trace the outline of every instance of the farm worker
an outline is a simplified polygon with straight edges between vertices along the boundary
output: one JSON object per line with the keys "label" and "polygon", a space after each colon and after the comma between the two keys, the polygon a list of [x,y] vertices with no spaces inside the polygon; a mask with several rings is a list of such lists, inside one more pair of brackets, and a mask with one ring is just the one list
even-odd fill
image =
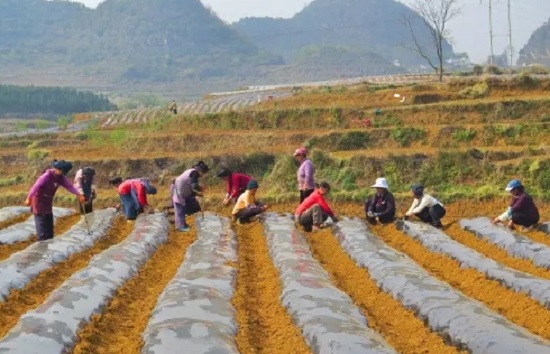
{"label": "farm worker", "polygon": [[538,209],[534,203],[533,198],[525,192],[524,187],[519,179],[512,179],[504,189],[512,195],[511,203],[507,210],[501,215],[497,217],[493,221],[493,223],[507,222],[507,226],[512,230],[516,224],[526,228],[530,228],[538,223],[540,217]]}
{"label": "farm worker", "polygon": [[237,223],[247,223],[251,221],[258,215],[265,211],[269,207],[257,201],[256,200],[256,193],[259,187],[258,182],[252,178],[248,183],[245,192],[239,196],[234,208],[233,209],[232,214],[235,219],[237,219]]}
{"label": "farm worker", "polygon": [[47,169],[36,181],[31,189],[25,201],[25,205],[30,206],[34,215],[36,230],[39,242],[54,238],[53,198],[59,186],[63,186],[68,191],[78,197],[80,204],[86,200],[65,176],[72,168],[72,163],[62,160],[54,160],[51,169]]}
{"label": "farm worker", "polygon": [[376,189],[375,195],[365,201],[365,210],[367,221],[372,224],[376,224],[377,221],[383,224],[391,223],[394,221],[396,209],[395,199],[393,195],[389,190],[388,184],[385,178],[377,178],[375,184],[370,187]]}
{"label": "farm worker", "polygon": [[323,227],[323,224],[329,216],[334,222],[338,222],[338,218],[325,200],[324,196],[330,192],[330,185],[326,182],[321,182],[318,188],[313,191],[298,207],[295,212],[295,219],[299,224],[303,226],[306,232],[316,231]]}
{"label": "farm worker", "polygon": [[313,164],[310,159],[307,158],[308,150],[304,147],[299,147],[294,153],[294,158],[300,165],[297,172],[297,177],[298,185],[300,193],[300,203],[302,203],[308,196],[312,194],[315,188],[315,184],[314,179],[315,169]]}
{"label": "farm worker", "polygon": [[191,215],[197,212],[201,211],[201,207],[196,199],[197,196],[202,197],[204,188],[199,184],[199,178],[205,175],[209,171],[209,167],[202,161],[199,162],[176,178],[173,189],[172,196],[172,200],[174,205],[175,217],[175,226],[177,230],[184,232],[190,231],[190,229],[186,222],[186,215]]}
{"label": "farm worker", "polygon": [[173,114],[177,115],[177,105],[175,101],[176,100],[173,100],[169,108],[169,109]]}
{"label": "farm worker", "polygon": [[225,207],[231,202],[236,202],[237,198],[243,193],[247,190],[247,185],[252,179],[252,177],[247,175],[233,172],[229,169],[224,167],[219,170],[216,177],[222,178],[227,183],[226,194],[222,203]]}
{"label": "farm worker", "polygon": [[133,222],[141,212],[149,211],[149,206],[147,198],[148,194],[153,195],[157,193],[156,188],[151,186],[146,179],[130,179],[123,181],[119,176],[110,180],[110,184],[117,188],[120,199],[122,205],[122,209],[128,222]]}
{"label": "farm worker", "polygon": [[85,197],[85,203],[80,203],[80,212],[83,214],[87,214],[93,212],[93,201],[96,197],[96,193],[95,186],[93,185],[95,173],[94,169],[90,167],[86,167],[78,170],[75,176],[74,182],[74,186],[79,192],[79,193]]}
{"label": "farm worker", "polygon": [[413,203],[410,208],[406,213],[406,217],[416,216],[425,223],[429,223],[438,228],[442,228],[441,218],[446,215],[446,211],[443,205],[435,198],[425,193],[424,192],[424,187],[419,184],[413,184],[411,187],[411,191],[414,197]]}

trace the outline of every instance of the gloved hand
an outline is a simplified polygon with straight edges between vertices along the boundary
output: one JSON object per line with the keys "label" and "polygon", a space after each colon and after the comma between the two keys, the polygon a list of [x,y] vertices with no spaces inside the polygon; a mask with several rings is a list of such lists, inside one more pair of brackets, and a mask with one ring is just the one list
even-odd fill
{"label": "gloved hand", "polygon": [[373,211],[368,211],[367,216],[370,218],[375,217],[375,213],[371,212]]}

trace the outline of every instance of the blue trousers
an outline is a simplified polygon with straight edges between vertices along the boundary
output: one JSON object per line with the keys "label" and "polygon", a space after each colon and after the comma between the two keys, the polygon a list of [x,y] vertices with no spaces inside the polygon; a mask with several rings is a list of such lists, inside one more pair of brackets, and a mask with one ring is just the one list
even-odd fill
{"label": "blue trousers", "polygon": [[139,206],[135,201],[131,194],[124,194],[126,195],[121,194],[120,197],[121,202],[123,211],[127,220],[134,220],[136,219],[139,212]]}
{"label": "blue trousers", "polygon": [[53,214],[34,214],[35,223],[38,239],[41,241],[51,239],[54,237],[54,219]]}

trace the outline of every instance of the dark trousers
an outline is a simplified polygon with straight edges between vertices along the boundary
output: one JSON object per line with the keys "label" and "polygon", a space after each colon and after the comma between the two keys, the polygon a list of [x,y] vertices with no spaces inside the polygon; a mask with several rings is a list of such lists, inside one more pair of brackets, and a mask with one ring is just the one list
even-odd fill
{"label": "dark trousers", "polygon": [[382,224],[386,224],[393,223],[395,219],[395,213],[391,213],[377,217],[369,217],[368,214],[370,208],[372,203],[372,199],[367,199],[364,205],[366,218],[369,223],[373,225],[377,224],[378,221]]}
{"label": "dark trousers", "polygon": [[313,193],[314,189],[310,189],[306,190],[300,190],[300,204],[310,195]]}
{"label": "dark trousers", "polygon": [[429,223],[436,226],[442,224],[440,219],[446,215],[446,211],[444,207],[437,203],[435,206],[429,207],[424,208],[421,212],[415,215],[419,218],[425,223]]}
{"label": "dark trousers", "polygon": [[79,206],[80,214],[85,215],[83,214],[88,214],[92,212],[93,212],[93,203],[90,199],[90,201],[83,204],[79,203]]}
{"label": "dark trousers", "polygon": [[134,220],[136,219],[139,212],[140,207],[139,206],[134,199],[131,194],[124,194],[126,195],[121,194],[120,197],[121,202],[123,211],[127,220]]}
{"label": "dark trousers", "polygon": [[312,232],[312,226],[314,225],[318,226],[322,223],[327,220],[328,216],[325,212],[323,212],[319,204],[315,204],[301,214],[298,221],[303,227],[306,232]]}
{"label": "dark trousers", "polygon": [[202,210],[198,202],[194,196],[191,197],[185,198],[185,205],[180,204],[174,202],[175,222],[175,227],[177,228],[186,227],[187,225],[186,220],[186,216],[194,214]]}
{"label": "dark trousers", "polygon": [[514,224],[526,227],[529,227],[534,225],[538,223],[540,218],[539,215],[534,215],[526,213],[520,212],[513,212],[512,215],[512,220]]}
{"label": "dark trousers", "polygon": [[53,214],[34,214],[34,217],[38,240],[42,241],[52,239],[54,236],[54,219]]}
{"label": "dark trousers", "polygon": [[262,213],[262,210],[260,206],[256,205],[257,206],[252,206],[239,210],[235,216],[241,223],[249,223],[251,218]]}

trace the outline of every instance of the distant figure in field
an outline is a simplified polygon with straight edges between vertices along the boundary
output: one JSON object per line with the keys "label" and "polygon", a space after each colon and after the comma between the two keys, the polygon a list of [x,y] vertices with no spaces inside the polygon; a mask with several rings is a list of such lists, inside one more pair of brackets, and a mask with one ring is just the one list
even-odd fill
{"label": "distant figure in field", "polygon": [[516,224],[529,229],[538,223],[540,218],[539,212],[531,196],[525,193],[525,189],[520,180],[512,179],[504,189],[512,195],[512,199],[510,205],[504,213],[492,220],[494,224],[506,222],[509,229],[514,229]]}
{"label": "distant figure in field", "polygon": [[52,164],[52,168],[47,170],[39,177],[30,190],[28,195],[25,201],[25,205],[30,206],[33,212],[38,240],[41,241],[52,239],[54,235],[53,199],[59,186],[63,186],[68,191],[76,196],[80,203],[85,203],[85,198],[71,183],[69,179],[65,176],[72,168],[72,163],[64,160],[55,160]]}
{"label": "distant figure in field", "polygon": [[321,182],[318,188],[311,193],[298,207],[295,212],[295,220],[303,227],[306,232],[316,231],[322,228],[329,216],[334,222],[338,222],[338,218],[325,200],[324,196],[330,192],[330,185],[326,182]]}
{"label": "distant figure in field", "polygon": [[314,179],[315,169],[313,164],[310,159],[307,158],[308,151],[305,147],[301,147],[296,149],[293,156],[294,156],[295,160],[299,163],[299,167],[297,173],[297,178],[298,186],[300,194],[300,203],[302,203],[308,196],[312,194],[315,188],[315,184]]}
{"label": "distant figure in field", "polygon": [[96,193],[95,186],[93,185],[95,173],[94,169],[90,167],[86,167],[78,170],[75,176],[74,182],[74,186],[85,198],[85,202],[80,204],[80,210],[81,214],[87,214],[93,212],[93,201],[96,197]]}
{"label": "distant figure in field", "polygon": [[416,216],[423,222],[432,224],[435,228],[442,228],[441,218],[446,215],[446,211],[443,205],[435,198],[423,192],[425,187],[419,184],[415,184],[411,186],[411,191],[414,197],[413,203],[410,208],[406,213],[406,217]]}
{"label": "distant figure in field", "polygon": [[241,194],[247,190],[248,183],[252,180],[252,177],[244,174],[234,172],[227,168],[223,167],[217,172],[217,177],[222,178],[227,184],[226,190],[226,194],[223,200],[222,204],[225,206],[229,205],[230,202],[235,203]]}
{"label": "distant figure in field", "polygon": [[235,205],[233,209],[232,214],[239,224],[246,223],[251,221],[260,214],[267,210],[268,206],[256,200],[256,193],[259,187],[258,181],[252,179],[247,183],[246,191],[239,196]]}
{"label": "distant figure in field", "polygon": [[175,101],[174,99],[169,107],[169,110],[175,115],[177,115],[177,105]]}
{"label": "distant figure in field", "polygon": [[375,184],[370,187],[376,189],[375,195],[365,201],[365,210],[367,221],[372,224],[379,222],[383,224],[391,223],[394,221],[396,209],[395,199],[393,195],[389,190],[388,184],[385,178],[377,178]]}

